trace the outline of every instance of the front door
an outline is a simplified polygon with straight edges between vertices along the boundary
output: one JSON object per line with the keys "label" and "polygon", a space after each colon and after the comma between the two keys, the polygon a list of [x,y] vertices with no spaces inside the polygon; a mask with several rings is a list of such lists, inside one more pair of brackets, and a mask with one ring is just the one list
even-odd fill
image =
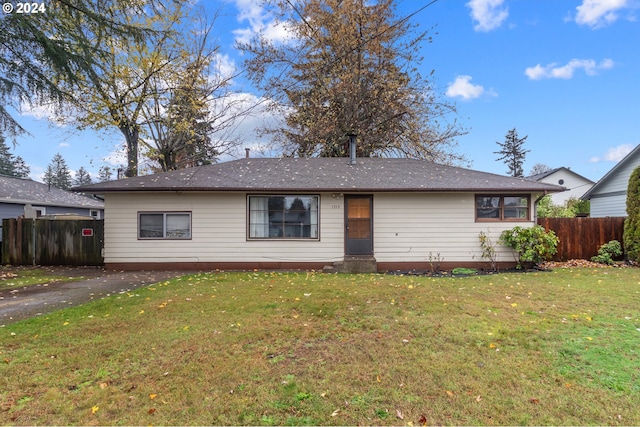
{"label": "front door", "polygon": [[373,198],[369,195],[345,195],[345,225],[346,255],[373,255]]}

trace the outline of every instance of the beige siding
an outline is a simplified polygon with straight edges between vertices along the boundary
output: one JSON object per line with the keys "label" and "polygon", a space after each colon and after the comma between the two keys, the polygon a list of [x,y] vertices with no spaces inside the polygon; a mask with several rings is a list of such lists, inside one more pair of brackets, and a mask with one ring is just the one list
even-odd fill
{"label": "beige siding", "polygon": [[[105,220],[105,263],[138,263],[203,262],[218,263],[241,262],[324,262],[328,264],[344,258],[344,199],[327,193],[320,194],[320,240],[277,240],[247,241],[247,232],[246,193],[167,193],[141,193],[105,194],[106,213]],[[533,222],[475,222],[474,194],[446,193],[425,194],[415,193],[384,193],[374,195],[374,254],[378,262],[428,262],[430,254],[444,262],[482,262],[479,235],[481,231],[489,234],[499,252],[498,261],[514,261],[511,251],[497,245],[499,233],[516,225],[531,226]],[[141,211],[188,211],[192,213],[192,240],[137,240],[137,213]]]}
{"label": "beige siding", "polygon": [[[342,233],[343,227],[343,209],[335,206],[330,194],[322,194],[320,200],[320,241],[288,240],[248,241],[246,234],[246,195],[242,193],[158,193],[150,194],[132,193],[128,194],[107,194],[105,198],[108,214],[105,219],[105,263],[138,262],[309,262],[318,261],[330,263],[343,258],[344,250]],[[137,213],[141,211],[192,211],[192,240],[137,240]]]}
{"label": "beige siding", "polygon": [[499,254],[498,261],[512,262],[514,259],[511,251],[497,245],[498,237],[503,230],[512,228],[517,225],[532,226],[533,222],[475,222],[474,194],[440,193],[424,194],[412,193],[410,194],[376,194],[374,198],[374,216],[375,230],[374,239],[375,259],[380,262],[421,262],[428,261],[430,255],[434,258],[438,257],[442,262],[482,262],[479,235],[481,231],[489,235],[493,241]]}

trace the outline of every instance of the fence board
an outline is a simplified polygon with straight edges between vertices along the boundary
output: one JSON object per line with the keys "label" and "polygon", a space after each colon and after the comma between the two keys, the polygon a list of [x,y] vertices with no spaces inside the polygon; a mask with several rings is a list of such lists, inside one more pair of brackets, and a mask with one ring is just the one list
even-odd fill
{"label": "fence board", "polygon": [[547,230],[553,230],[559,238],[558,251],[554,258],[555,261],[566,261],[572,259],[589,259],[596,255],[600,246],[612,240],[617,240],[622,244],[625,217],[585,218],[580,216],[575,218],[539,218],[537,223]]}
{"label": "fence board", "polygon": [[[103,265],[102,251],[104,231],[104,220],[67,220],[27,219],[3,219],[2,263],[14,265]],[[93,229],[93,236],[82,236],[82,229]]]}

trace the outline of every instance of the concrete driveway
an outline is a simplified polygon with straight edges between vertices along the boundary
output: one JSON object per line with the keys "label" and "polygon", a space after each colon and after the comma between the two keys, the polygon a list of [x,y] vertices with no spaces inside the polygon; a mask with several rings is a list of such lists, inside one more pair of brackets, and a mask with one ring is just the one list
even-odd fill
{"label": "concrete driveway", "polygon": [[64,282],[52,282],[47,284],[35,285],[9,290],[0,290],[0,326],[15,322],[24,319],[37,316],[71,306],[78,305],[114,294],[127,292],[133,289],[195,272],[189,271],[106,271],[101,268],[85,267],[74,268],[70,267],[63,267],[55,272],[70,277],[83,276],[84,278],[78,281]]}

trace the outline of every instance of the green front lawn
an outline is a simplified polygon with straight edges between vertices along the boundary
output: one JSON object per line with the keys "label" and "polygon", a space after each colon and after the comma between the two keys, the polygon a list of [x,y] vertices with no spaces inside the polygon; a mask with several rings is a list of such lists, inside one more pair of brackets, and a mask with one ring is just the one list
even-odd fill
{"label": "green front lawn", "polygon": [[339,275],[316,273],[216,273],[187,276],[0,328],[0,424],[13,425],[309,425],[433,425],[635,425],[640,424],[640,311],[640,268],[571,269],[544,272],[451,278],[375,275]]}

